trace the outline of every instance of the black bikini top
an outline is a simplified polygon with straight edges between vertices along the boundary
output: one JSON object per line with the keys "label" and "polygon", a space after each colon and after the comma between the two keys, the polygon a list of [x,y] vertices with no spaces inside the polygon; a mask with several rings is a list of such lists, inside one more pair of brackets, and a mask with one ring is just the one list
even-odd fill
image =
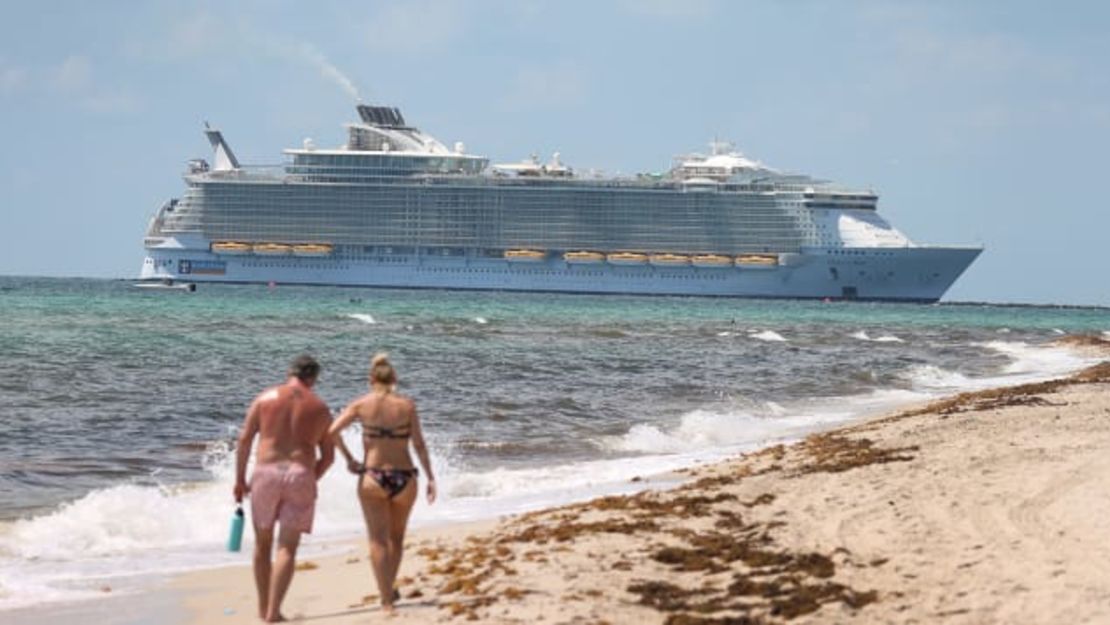
{"label": "black bikini top", "polygon": [[[410,437],[411,433],[411,422],[395,427],[388,427],[371,425],[363,423],[363,433],[364,441],[367,439],[384,438],[393,439],[406,439]],[[384,398],[376,404],[371,417],[377,417],[380,412]]]}
{"label": "black bikini top", "polygon": [[363,424],[363,438],[377,438],[406,439],[410,437],[411,433],[409,424],[392,428],[380,426],[375,426]]}

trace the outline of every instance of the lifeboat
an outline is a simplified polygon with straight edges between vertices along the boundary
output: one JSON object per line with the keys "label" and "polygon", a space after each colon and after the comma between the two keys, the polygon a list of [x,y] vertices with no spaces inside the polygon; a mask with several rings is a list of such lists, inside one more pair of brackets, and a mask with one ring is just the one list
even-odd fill
{"label": "lifeboat", "polygon": [[564,254],[564,260],[570,264],[580,264],[599,263],[605,261],[605,255],[597,252],[583,251],[572,251]]}
{"label": "lifeboat", "polygon": [[705,254],[703,255],[696,255],[692,257],[691,261],[694,266],[701,267],[729,267],[733,265],[733,258],[729,256],[713,254]]}
{"label": "lifeboat", "polygon": [[504,254],[504,258],[512,262],[536,262],[543,261],[547,255],[543,251],[522,249],[507,250]]}
{"label": "lifeboat", "polygon": [[778,256],[774,254],[747,254],[736,257],[736,264],[738,267],[753,268],[766,268],[778,266]]}
{"label": "lifeboat", "polygon": [[217,254],[234,255],[241,255],[250,253],[252,249],[251,244],[231,241],[224,241],[222,242],[216,242],[211,245],[211,251]]}
{"label": "lifeboat", "polygon": [[326,244],[300,244],[292,246],[292,251],[295,256],[302,257],[321,257],[330,255],[333,250],[333,246]]}
{"label": "lifeboat", "polygon": [[644,254],[628,252],[618,252],[607,255],[606,259],[610,264],[625,265],[639,265],[648,262],[648,256]]}
{"label": "lifeboat", "polygon": [[685,255],[666,253],[654,254],[650,256],[649,261],[652,265],[661,266],[681,266],[688,265],[690,261],[689,257]]}
{"label": "lifeboat", "polygon": [[292,250],[291,245],[272,243],[260,243],[253,246],[253,252],[258,255],[269,256],[277,256],[288,255]]}

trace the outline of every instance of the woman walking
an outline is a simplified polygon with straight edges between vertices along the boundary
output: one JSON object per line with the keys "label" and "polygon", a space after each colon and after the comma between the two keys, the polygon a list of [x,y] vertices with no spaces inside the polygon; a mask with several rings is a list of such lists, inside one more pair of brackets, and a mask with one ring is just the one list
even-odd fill
{"label": "woman walking", "polygon": [[[418,470],[414,466],[409,451],[410,441],[427,476],[427,499],[430,505],[436,498],[435,480],[413,399],[395,393],[397,375],[386,354],[378,354],[372,359],[369,374],[370,392],[354,400],[331,425],[329,432],[334,437],[352,472],[360,475],[357,494],[366,522],[370,545],[370,557],[384,612],[392,614],[399,595],[394,587],[403,552],[403,541],[409,516],[416,499]],[[343,441],[339,433],[357,419],[362,425],[364,455],[361,462],[354,457]]]}

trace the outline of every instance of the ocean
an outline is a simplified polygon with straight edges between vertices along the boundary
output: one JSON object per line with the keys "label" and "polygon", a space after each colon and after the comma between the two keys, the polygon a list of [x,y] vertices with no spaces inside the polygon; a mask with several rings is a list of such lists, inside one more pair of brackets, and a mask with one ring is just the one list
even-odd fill
{"label": "ocean", "polygon": [[[288,361],[301,352],[315,354],[324,367],[317,391],[335,412],[366,389],[367,366],[374,352],[389,351],[400,376],[400,390],[418,402],[442,495],[434,506],[418,503],[414,526],[481,519],[643,487],[634,480],[784,441],[865,416],[958,391],[1061,376],[1093,362],[1052,342],[1064,334],[1110,333],[1110,310],[1088,308],[858,303],[249,286],[201,285],[197,293],[139,290],[126,281],[0,277],[0,609],[95,597],[106,583],[118,592],[142,588],[151,578],[189,569],[249,562],[249,536],[240,555],[222,550],[232,505],[233,442],[247,405],[262,387],[282,382]],[[322,481],[314,542],[361,535],[363,527],[351,476],[337,466]],[[359,448],[357,433],[350,429],[348,442]]]}

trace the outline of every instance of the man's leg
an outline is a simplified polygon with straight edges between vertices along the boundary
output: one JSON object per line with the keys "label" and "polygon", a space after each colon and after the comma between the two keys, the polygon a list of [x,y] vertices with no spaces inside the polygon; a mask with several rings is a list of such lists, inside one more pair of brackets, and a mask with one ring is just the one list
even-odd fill
{"label": "man's leg", "polygon": [[267,619],[271,574],[271,556],[273,536],[273,529],[261,529],[255,524],[255,545],[253,563],[253,570],[258,596],[259,618]]}
{"label": "man's leg", "polygon": [[287,528],[283,523],[279,528],[277,553],[275,559],[272,581],[270,586],[269,605],[269,610],[265,620],[269,622],[277,622],[285,620],[280,611],[282,601],[290,585],[294,572],[296,551],[298,547],[301,534],[300,530]]}

